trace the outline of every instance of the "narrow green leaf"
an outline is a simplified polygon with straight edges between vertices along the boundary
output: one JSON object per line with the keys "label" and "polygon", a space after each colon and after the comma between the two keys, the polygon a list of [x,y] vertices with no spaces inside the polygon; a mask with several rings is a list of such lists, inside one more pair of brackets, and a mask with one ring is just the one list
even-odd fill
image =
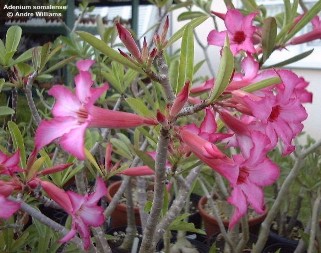
{"label": "narrow green leaf", "polygon": [[137,76],[138,74],[137,72],[131,69],[128,69],[125,74],[124,77],[123,81],[124,85],[123,84],[124,90],[128,88],[127,87],[131,84],[132,84],[132,83]]}
{"label": "narrow green leaf", "polygon": [[149,167],[154,170],[155,170],[155,162],[153,158],[149,155],[145,153],[145,152],[138,149],[134,147],[134,150],[137,156],[143,161],[144,165],[148,166]]}
{"label": "narrow green leaf", "polygon": [[100,174],[102,177],[103,175],[103,174],[100,167],[99,166],[96,161],[92,154],[85,148],[85,154],[87,159],[96,169]]}
{"label": "narrow green leaf", "polygon": [[7,106],[0,106],[0,117],[2,116],[11,115],[15,113],[15,111],[11,108]]}
{"label": "narrow green leaf", "polygon": [[77,56],[72,56],[70,57],[65,59],[55,64],[46,70],[42,72],[44,73],[42,74],[46,74],[58,69],[60,69],[64,66],[70,62],[72,62],[76,57]]}
{"label": "narrow green leaf", "polygon": [[197,74],[197,72],[202,66],[206,60],[203,60],[199,62],[194,66],[194,71],[193,69],[195,75],[196,72]]}
{"label": "narrow green leaf", "polygon": [[212,102],[222,94],[229,83],[230,79],[231,79],[233,71],[234,71],[234,58],[232,53],[229,47],[229,42],[227,37],[222,52],[222,56],[215,84],[212,89],[210,93],[209,100],[209,102]]}
{"label": "narrow green leaf", "polygon": [[256,83],[250,85],[243,88],[242,90],[246,91],[247,92],[254,92],[254,91],[262,89],[267,87],[273,85],[277,84],[281,82],[281,79],[278,77],[272,77]]}
{"label": "narrow green leaf", "polygon": [[193,5],[193,1],[185,1],[187,2],[176,3],[178,4],[173,4],[173,5],[169,7],[168,11],[170,12],[180,8],[187,7]]}
{"label": "narrow green leaf", "polygon": [[4,78],[0,78],[0,94],[1,92],[3,87],[5,83],[5,79]]}
{"label": "narrow green leaf", "polygon": [[256,11],[257,11],[258,7],[255,1],[256,0],[241,0],[243,5],[245,8],[246,9],[251,12]]}
{"label": "narrow green leaf", "polygon": [[179,64],[179,60],[177,59],[173,59],[175,60],[171,61],[169,68],[169,78],[170,84],[174,85],[173,86],[173,89],[176,90],[178,80]]}
{"label": "narrow green leaf", "polygon": [[8,128],[10,132],[13,142],[13,144],[16,150],[19,149],[20,153],[20,164],[22,168],[26,168],[26,154],[25,150],[24,141],[21,133],[18,127],[14,122],[10,121],[8,123]]}
{"label": "narrow green leaf", "polygon": [[275,46],[275,42],[277,33],[277,26],[275,18],[271,17],[268,17],[263,21],[262,36],[263,57],[263,62],[265,62],[269,57],[273,51]]}
{"label": "narrow green leaf", "polygon": [[6,49],[2,40],[0,38],[0,62],[3,66],[4,64],[4,58],[6,53]]}
{"label": "narrow green leaf", "polygon": [[208,16],[204,14],[204,16],[196,18],[192,20],[187,24],[185,25],[181,28],[174,34],[173,35],[168,41],[166,45],[166,48],[173,44],[176,41],[182,37],[185,29],[188,25],[189,26],[193,29],[194,29],[208,19]]}
{"label": "narrow green leaf", "polygon": [[40,72],[43,69],[48,60],[48,55],[50,51],[51,46],[49,42],[45,44],[41,47],[40,58]]}
{"label": "narrow green leaf", "polygon": [[289,32],[286,37],[285,41],[287,41],[289,40],[306,25],[321,11],[321,1],[317,1],[311,8],[308,12],[305,13],[303,17]]}
{"label": "narrow green leaf", "polygon": [[104,71],[101,72],[105,79],[106,78],[108,82],[108,83],[112,85],[119,93],[123,93],[123,89],[116,78],[114,76],[112,73]]}
{"label": "narrow green leaf", "polygon": [[17,49],[21,38],[22,30],[19,26],[11,26],[8,30],[6,36],[6,40],[5,44],[6,50],[7,52],[11,52],[11,51],[15,52]]}
{"label": "narrow green leaf", "polygon": [[312,53],[314,49],[311,49],[311,50],[304,52],[288,59],[284,61],[268,66],[264,66],[263,69],[271,68],[275,68],[284,66],[298,61],[308,56]]}
{"label": "narrow green leaf", "polygon": [[204,13],[199,11],[186,11],[188,12],[184,12],[180,14],[177,18],[178,21],[181,21],[188,20],[204,16]]}
{"label": "narrow green leaf", "polygon": [[[51,50],[52,51],[48,54],[47,61],[48,61],[57,53],[61,50],[63,46],[61,45],[58,46]],[[65,42],[65,41],[66,40],[62,41]],[[71,46],[72,48],[72,45]]]}
{"label": "narrow green leaf", "polygon": [[125,143],[120,140],[116,138],[111,138],[111,142],[114,148],[114,152],[119,154],[124,157],[128,159],[132,159],[132,154],[130,148]]}
{"label": "narrow green leaf", "polygon": [[187,25],[184,31],[182,39],[181,48],[180,60],[179,65],[178,80],[176,88],[176,93],[178,93],[182,88],[187,80],[192,81],[193,76],[194,62],[194,44],[193,31],[191,27]]}
{"label": "narrow green leaf", "polygon": [[9,66],[12,66],[19,63],[24,62],[31,59],[32,55],[32,52],[33,48],[31,48],[29,49],[23,53],[12,62],[11,63]]}
{"label": "narrow green leaf", "polygon": [[126,66],[135,70],[140,73],[144,73],[144,71],[139,67],[116,51],[110,47],[105,43],[101,40],[100,40],[90,33],[78,31],[77,33],[82,39],[101,52],[112,59],[113,60],[118,62]]}
{"label": "narrow green leaf", "polygon": [[283,0],[284,4],[284,10],[285,8],[284,15],[284,20],[283,18],[284,25],[282,26],[286,26],[285,25],[290,23],[291,21],[292,23],[291,17],[292,19],[292,8],[290,0]]}
{"label": "narrow green leaf", "polygon": [[126,101],[129,105],[133,111],[140,115],[147,117],[154,117],[155,115],[155,113],[149,110],[149,109],[145,104],[142,99],[136,98],[127,98]]}

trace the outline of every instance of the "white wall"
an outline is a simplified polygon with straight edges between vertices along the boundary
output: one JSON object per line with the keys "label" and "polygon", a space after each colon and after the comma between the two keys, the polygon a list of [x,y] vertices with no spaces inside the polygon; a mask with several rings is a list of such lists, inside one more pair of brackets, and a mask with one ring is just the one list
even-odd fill
{"label": "white wall", "polygon": [[[321,139],[321,69],[321,65],[319,66],[314,66],[315,68],[319,67],[320,69],[309,69],[297,68],[292,70],[298,75],[303,77],[310,82],[309,91],[313,92],[313,104],[305,104],[305,107],[309,115],[308,119],[304,123],[304,131],[311,136],[316,139]],[[200,39],[205,46],[207,42],[207,35],[214,27],[212,20],[208,19],[208,20],[199,26],[196,30]],[[213,70],[217,71],[220,59],[219,51],[219,47],[214,46],[210,46],[208,51]],[[173,27],[173,32],[177,31],[180,28],[188,22],[179,22],[175,21],[180,13],[180,11],[175,11],[172,17]],[[224,1],[213,1],[212,10],[225,13],[226,11]],[[202,49],[195,44],[195,53],[194,51],[195,63],[196,63],[204,59],[204,55]],[[199,71],[198,75],[203,76],[211,76],[206,64],[204,64],[202,69]],[[174,51],[180,47],[180,40],[173,45]],[[223,22],[218,19],[219,25],[223,30],[224,28]],[[299,140],[305,141],[305,137],[304,137]]]}

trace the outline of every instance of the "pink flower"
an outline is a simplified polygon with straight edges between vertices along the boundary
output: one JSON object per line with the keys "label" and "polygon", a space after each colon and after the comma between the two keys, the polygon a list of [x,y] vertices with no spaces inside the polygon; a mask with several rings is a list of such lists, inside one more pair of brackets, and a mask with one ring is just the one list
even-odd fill
{"label": "pink flower", "polygon": [[184,128],[208,141],[213,143],[221,140],[231,136],[232,135],[220,133],[217,132],[217,124],[215,118],[215,114],[211,109],[207,108],[205,110],[205,116],[199,128],[195,123],[184,126]]}
{"label": "pink flower", "polygon": [[72,221],[71,230],[59,241],[63,243],[68,241],[72,239],[76,234],[78,230],[78,232],[83,241],[84,249],[88,249],[90,245],[90,226],[96,227],[101,226],[104,222],[105,218],[103,214],[103,208],[97,205],[100,198],[106,195],[107,191],[104,181],[100,178],[97,178],[96,182],[95,191],[94,193],[84,195],[84,196],[78,194],[71,191],[66,192],[58,187],[51,183],[46,181],[42,181],[41,184],[46,193],[69,214],[72,216]]}
{"label": "pink flower", "polygon": [[[301,88],[306,84],[302,84],[302,80],[292,72],[287,70],[280,70],[278,73],[282,81],[282,83],[278,85],[272,90],[265,90],[255,94],[254,93],[250,94],[243,92],[233,92],[233,95],[238,97],[238,101],[248,108],[257,121],[255,126],[253,125],[257,130],[264,129],[265,133],[269,138],[271,142],[271,146],[274,147],[277,143],[278,137],[283,143],[283,154],[285,155],[291,153],[295,148],[292,144],[292,139],[302,131],[303,127],[302,121],[303,121],[307,118],[307,114],[299,99],[305,99],[300,97],[304,88]],[[307,96],[308,92],[304,95]]]}
{"label": "pink flower", "polygon": [[91,127],[114,128],[127,128],[134,127],[146,124],[156,124],[154,120],[148,119],[134,114],[123,112],[109,110],[94,106],[95,101],[108,89],[107,85],[97,88],[91,88],[93,81],[90,72],[87,71],[93,62],[88,60],[77,61],[77,66],[79,70],[79,74],[75,77],[76,89],[75,94],[66,87],[62,85],[56,85],[51,88],[48,93],[56,98],[56,102],[52,111],[54,118],[50,120],[43,120],[40,124],[36,132],[35,142],[37,150],[57,139],[62,148],[78,158],[83,160],[85,159],[84,146],[84,140],[86,128]]}
{"label": "pink flower", "polygon": [[290,42],[290,44],[295,45],[304,43],[312,41],[317,39],[321,39],[321,21],[319,16],[315,16],[312,20],[311,22],[313,27],[312,31],[309,32],[299,36],[293,38]]}
{"label": "pink flower", "polygon": [[224,163],[228,163],[233,162],[212,143],[193,133],[187,129],[182,128],[180,132],[180,136],[183,143],[187,145],[190,150],[203,162],[222,175],[230,182],[235,182],[237,178],[237,170],[229,170],[221,169],[220,164]]}
{"label": "pink flower", "polygon": [[239,51],[243,50],[250,53],[256,53],[255,49],[253,45],[253,36],[256,30],[255,26],[252,25],[253,20],[258,13],[252,13],[244,17],[239,10],[233,9],[229,9],[226,14],[224,21],[227,30],[222,32],[217,32],[219,31],[214,30],[210,32],[207,39],[209,44],[212,45],[223,46],[225,41],[226,36],[228,36],[230,41],[230,49],[235,56]]}
{"label": "pink flower", "polygon": [[230,221],[229,226],[232,229],[246,213],[249,204],[257,213],[264,213],[264,195],[262,189],[262,187],[273,184],[279,177],[279,169],[273,162],[266,157],[266,147],[269,143],[269,139],[263,134],[254,130],[251,134],[252,146],[248,155],[249,156],[237,155],[233,155],[233,163],[220,163],[220,169],[228,171],[230,170],[237,171],[238,176],[236,181],[231,183],[233,189],[231,195],[227,201],[236,207]]}
{"label": "pink flower", "polygon": [[19,167],[18,163],[20,162],[20,153],[18,149],[12,156],[9,156],[0,151],[0,174],[10,175],[11,176],[15,173],[22,172],[23,170]]}
{"label": "pink flower", "polygon": [[199,95],[201,93],[206,92],[211,90],[214,85],[215,81],[214,78],[212,78],[206,81],[201,85],[194,87],[191,88],[190,93],[197,95]]}
{"label": "pink flower", "polygon": [[20,209],[20,204],[16,202],[9,200],[4,196],[0,194],[0,207],[1,205],[0,212],[0,218],[5,219],[9,219],[14,213]]}

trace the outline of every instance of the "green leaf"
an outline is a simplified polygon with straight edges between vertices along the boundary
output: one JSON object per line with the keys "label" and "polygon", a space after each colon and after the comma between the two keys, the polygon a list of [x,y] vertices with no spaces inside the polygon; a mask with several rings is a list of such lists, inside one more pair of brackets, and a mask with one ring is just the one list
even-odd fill
{"label": "green leaf", "polygon": [[180,14],[177,18],[178,21],[181,21],[188,20],[200,17],[203,17],[204,15],[204,13],[199,11],[186,11],[188,12],[184,12]]}
{"label": "green leaf", "polygon": [[15,53],[15,51],[7,51],[4,57],[4,65],[8,66],[12,64],[9,63],[12,61],[12,58]]}
{"label": "green leaf", "polygon": [[173,84],[174,85],[174,89],[177,85],[178,80],[179,64],[179,60],[177,59],[173,59],[175,60],[171,61],[169,68],[169,80],[170,84]]}
{"label": "green leaf", "polygon": [[251,12],[257,11],[258,7],[255,1],[256,0],[241,0],[242,4],[245,8],[246,9]]}
{"label": "green leaf", "polygon": [[5,79],[3,78],[1,78],[0,81],[0,94],[1,92],[1,91],[5,83]]}
{"label": "green leaf", "polygon": [[175,89],[177,94],[182,88],[187,80],[191,81],[192,83],[194,64],[194,40],[192,27],[188,25],[185,29],[183,34],[181,46],[181,50],[179,66],[178,79],[176,89]]}
{"label": "green leaf", "polygon": [[180,8],[187,7],[193,5],[193,1],[185,1],[187,2],[182,2],[175,4],[171,5],[168,10],[168,12],[170,12]]}
{"label": "green leaf", "polygon": [[268,66],[265,66],[261,69],[274,68],[281,67],[298,61],[308,56],[312,53],[314,49],[311,49],[311,50],[304,52],[288,59],[284,61]]}
{"label": "green leaf", "polygon": [[197,18],[196,18],[192,20],[187,24],[185,25],[181,28],[174,34],[173,35],[168,41],[165,48],[169,47],[171,45],[176,41],[182,37],[186,27],[189,26],[193,29],[194,29],[208,19],[208,16],[204,14],[204,16]]}
{"label": "green leaf", "polygon": [[103,176],[103,172],[102,172],[100,167],[97,163],[95,159],[91,153],[85,148],[85,153],[86,157],[91,164],[93,165],[100,174],[102,176]]}
{"label": "green leaf", "polygon": [[145,104],[142,99],[138,98],[127,98],[126,101],[129,105],[133,111],[140,115],[147,117],[155,117],[155,113],[148,109],[148,108]]}
{"label": "green leaf", "polygon": [[134,147],[134,150],[137,156],[143,161],[144,165],[146,165],[152,169],[155,170],[155,160],[149,155],[145,153],[145,152],[138,149]]}
{"label": "green leaf", "polygon": [[185,221],[184,220],[190,215],[185,213],[179,216],[170,224],[169,229],[172,230],[177,230],[191,232],[197,233],[205,235],[206,234],[204,230],[195,228],[195,226],[193,223],[189,223]]}
{"label": "green leaf", "polygon": [[11,115],[15,113],[15,111],[11,108],[7,106],[0,106],[0,117],[2,116]]}
{"label": "green leaf", "polygon": [[123,89],[118,81],[113,74],[114,73],[103,71],[101,72],[105,79],[106,78],[108,82],[108,83],[112,85],[118,92],[122,94],[123,93]]}
{"label": "green leaf", "polygon": [[263,62],[265,62],[269,57],[273,51],[274,50],[277,32],[277,26],[275,18],[271,17],[269,17],[263,21],[262,36],[263,57]]}
{"label": "green leaf", "polygon": [[3,42],[0,38],[0,63],[1,65],[5,65],[4,60],[6,52],[6,50]]}
{"label": "green leaf", "polygon": [[233,73],[234,69],[234,58],[232,53],[229,47],[229,44],[228,37],[226,37],[225,45],[224,46],[222,51],[223,51],[221,60],[215,84],[212,89],[210,93],[209,101],[210,103],[212,102],[222,94],[227,86],[228,85]]}
{"label": "green leaf", "polygon": [[50,51],[51,45],[49,42],[45,44],[41,47],[40,58],[40,63],[39,68],[40,66],[40,72],[43,69],[48,60],[48,56]]}
{"label": "green leaf", "polygon": [[22,168],[26,168],[26,154],[25,150],[24,141],[21,133],[18,127],[14,122],[10,121],[8,123],[8,128],[10,132],[13,142],[13,144],[16,150],[19,149],[20,153],[20,165]]}
{"label": "green leaf", "polygon": [[242,89],[243,90],[247,92],[254,92],[254,91],[262,89],[272,85],[277,84],[281,82],[281,79],[278,77],[272,77],[253,84],[247,86]]}
{"label": "green leaf", "polygon": [[46,70],[42,72],[44,73],[42,74],[46,74],[58,69],[60,69],[64,66],[70,62],[72,62],[76,57],[77,56],[72,56],[70,57],[65,59],[55,64]]}
{"label": "green leaf", "polygon": [[321,1],[317,1],[311,8],[308,12],[306,12],[302,18],[288,33],[286,37],[285,41],[287,41],[290,39],[306,25],[321,11]]}
{"label": "green leaf", "polygon": [[82,39],[101,52],[113,60],[135,70],[140,73],[144,73],[144,71],[138,66],[129,60],[113,49],[101,40],[97,38],[93,35],[89,33],[80,31],[76,33],[82,38]]}
{"label": "green leaf", "polygon": [[9,66],[12,66],[22,62],[24,62],[31,59],[32,55],[32,52],[33,48],[31,48],[29,49],[23,53],[12,62],[11,62]]}
{"label": "green leaf", "polygon": [[127,144],[126,144],[122,141],[116,138],[111,138],[111,142],[114,148],[114,152],[117,153],[122,156],[128,159],[132,159],[132,154],[130,149]]}
{"label": "green leaf", "polygon": [[206,60],[201,60],[201,61],[197,63],[194,67],[194,74],[197,73],[197,72],[202,66]]}
{"label": "green leaf", "polygon": [[6,36],[6,40],[5,45],[7,53],[8,52],[12,52],[10,51],[16,52],[17,49],[21,38],[22,30],[19,26],[11,26],[8,30]]}

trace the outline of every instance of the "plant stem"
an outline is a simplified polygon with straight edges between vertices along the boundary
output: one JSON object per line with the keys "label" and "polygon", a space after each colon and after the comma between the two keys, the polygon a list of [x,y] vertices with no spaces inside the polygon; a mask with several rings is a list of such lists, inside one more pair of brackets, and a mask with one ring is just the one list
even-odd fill
{"label": "plant stem", "polygon": [[41,122],[41,118],[39,114],[33,99],[32,92],[32,85],[34,80],[37,76],[38,75],[37,71],[34,71],[28,78],[27,83],[25,87],[25,94],[27,99],[28,105],[30,109],[32,116],[32,117],[36,124],[37,126]]}
{"label": "plant stem", "polygon": [[133,186],[131,177],[129,177],[129,182],[125,190],[126,203],[127,215],[127,221],[126,234],[123,242],[120,248],[128,251],[131,249],[133,241],[136,235],[137,230],[135,221],[134,204],[132,194]]}
{"label": "plant stem", "polygon": [[[69,232],[65,227],[57,223],[41,213],[41,212],[32,207],[23,201],[10,196],[10,197],[7,198],[18,203],[20,203],[21,207],[21,211],[22,210],[30,215],[31,217],[35,218],[45,225],[46,225],[64,236]],[[79,237],[74,237],[71,241],[78,247],[81,252],[83,252],[83,249],[82,242]]]}
{"label": "plant stem", "polygon": [[148,217],[148,215],[144,210],[147,198],[146,189],[146,182],[145,178],[141,177],[138,177],[137,180],[137,194],[139,209],[141,224],[142,230],[144,230],[146,226],[146,222]]}
{"label": "plant stem", "polygon": [[320,207],[321,199],[320,189],[319,188],[318,193],[316,200],[314,202],[312,213],[311,228],[309,240],[308,253],[312,253],[315,252],[315,243],[317,226],[319,226],[319,222],[318,219],[320,211]]}
{"label": "plant stem", "polygon": [[187,195],[189,194],[189,190],[199,174],[201,169],[201,166],[197,166],[197,167],[191,170],[191,171],[186,178],[185,183],[186,184],[181,184],[181,186],[175,199],[166,214],[157,226],[155,234],[155,241],[158,241],[167,230],[169,226],[172,222],[179,214],[184,206],[184,204],[186,200]]}
{"label": "plant stem", "polygon": [[205,195],[206,196],[208,201],[211,202],[212,200],[211,210],[212,208],[214,218],[215,218],[217,222],[223,237],[225,241],[229,246],[231,250],[231,252],[235,252],[235,250],[234,246],[227,233],[221,218],[219,214],[219,211],[212,197],[207,189],[204,184],[203,181],[199,180],[200,183]]}
{"label": "plant stem", "polygon": [[105,238],[105,233],[101,227],[94,227],[96,228],[92,228],[93,233],[96,240],[95,239],[96,245],[96,249],[97,247],[98,252],[105,253],[112,253],[111,249],[106,239]]}
{"label": "plant stem", "polygon": [[247,241],[248,243],[249,237],[249,228],[248,217],[246,215],[241,219],[242,233],[242,238],[240,242],[238,244],[236,250],[236,252],[243,252],[241,251],[245,248]]}
{"label": "plant stem", "polygon": [[154,253],[154,248],[153,248],[156,243],[154,233],[155,235],[156,226],[159,220],[161,211],[163,204],[165,182],[166,164],[168,147],[170,139],[170,133],[168,128],[162,127],[160,131],[160,135],[158,143],[156,152],[157,152],[155,164],[155,171],[154,194],[152,208],[149,215],[144,233],[143,234],[143,239],[139,253]]}
{"label": "plant stem", "polygon": [[286,196],[291,185],[294,181],[298,175],[303,163],[306,156],[311,153],[318,149],[321,145],[321,140],[320,140],[309,148],[304,151],[297,157],[294,165],[292,169],[286,178],[280,189],[279,193],[267,215],[266,219],[264,221],[261,225],[261,227],[258,239],[252,251],[254,253],[261,253],[267,240],[271,225],[279,210],[281,205],[286,197]]}

